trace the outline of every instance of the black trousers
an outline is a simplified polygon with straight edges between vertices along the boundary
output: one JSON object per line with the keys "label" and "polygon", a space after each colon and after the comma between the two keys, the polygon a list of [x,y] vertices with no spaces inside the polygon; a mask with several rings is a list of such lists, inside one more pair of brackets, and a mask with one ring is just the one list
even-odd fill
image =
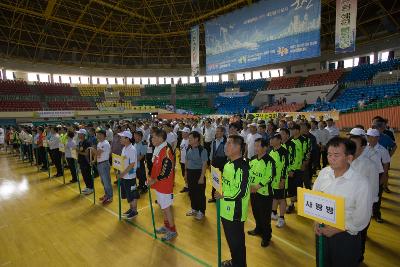
{"label": "black trousers", "polygon": [[238,221],[231,221],[221,218],[221,220],[226,238],[230,250],[233,266],[234,267],[247,267],[246,260],[246,252],[245,239],[244,226],[244,222]]}
{"label": "black trousers", "polygon": [[272,237],[271,218],[273,196],[265,196],[258,193],[251,193],[250,198],[253,215],[255,219],[256,225],[255,231],[261,236],[263,240],[269,241]]}
{"label": "black trousers", "polygon": [[145,188],[146,176],[146,172],[144,162],[144,160],[140,162],[140,167],[136,170],[137,176],[139,187],[140,188]]}
{"label": "black trousers", "polygon": [[47,169],[49,166],[48,162],[48,158],[46,156],[46,148],[42,146],[41,145],[38,149],[39,163],[40,164],[42,164],[42,167]]}
{"label": "black trousers", "polygon": [[208,163],[207,161],[208,165],[210,165],[210,161],[209,159],[211,151],[211,146],[212,142],[204,142],[204,148],[206,149],[207,153]]}
{"label": "black trousers", "polygon": [[152,164],[153,166],[152,162],[152,158],[153,154],[151,153],[147,153],[146,156],[146,161],[148,172],[149,177],[151,174]]}
{"label": "black trousers", "polygon": [[367,236],[367,232],[370,225],[369,223],[366,228],[365,228],[360,232],[361,238],[361,253],[360,257],[363,258],[364,256],[365,251],[365,247]]}
{"label": "black trousers", "polygon": [[[361,234],[359,233],[356,235],[351,235],[346,232],[341,232],[329,238],[325,237],[324,267],[358,267],[359,263],[358,262],[361,256]],[[319,243],[319,238],[320,237],[316,236],[316,259],[317,267],[319,266],[319,251],[318,247]]]}
{"label": "black trousers", "polygon": [[383,191],[383,184],[380,184],[379,187],[379,195],[378,193],[379,198],[378,201],[373,204],[373,216],[376,218],[381,218],[381,210],[380,212],[381,206],[381,202]]}
{"label": "black trousers", "polygon": [[62,175],[63,173],[61,159],[61,154],[58,148],[56,149],[54,149],[50,150],[50,154],[52,155],[52,159],[54,163],[57,170],[57,175]]}
{"label": "black trousers", "polygon": [[75,165],[75,159],[71,158],[66,158],[67,163],[71,173],[72,179],[72,181],[76,181],[78,180],[77,177],[77,171]]}
{"label": "black trousers", "polygon": [[185,163],[180,163],[181,169],[181,173],[183,178],[185,175]]}
{"label": "black trousers", "polygon": [[86,162],[80,162],[79,165],[83,179],[87,188],[92,189],[93,189],[93,179],[91,175],[91,166]]}
{"label": "black trousers", "polygon": [[189,196],[191,201],[191,208],[196,211],[200,211],[204,214],[205,214],[206,206],[206,198],[205,194],[206,182],[205,180],[203,184],[199,184],[198,182],[200,178],[202,170],[192,170],[188,169],[187,172],[187,176],[189,192]]}
{"label": "black trousers", "polygon": [[39,148],[33,148],[33,153],[35,160],[35,162],[38,166],[39,164],[38,149]]}
{"label": "black trousers", "polygon": [[304,170],[302,178],[304,186],[307,189],[311,189],[312,173],[312,163],[310,160],[309,162],[305,167],[305,172]]}
{"label": "black trousers", "polygon": [[322,151],[321,152],[322,162],[322,166],[325,167],[328,165],[327,152],[326,148]]}

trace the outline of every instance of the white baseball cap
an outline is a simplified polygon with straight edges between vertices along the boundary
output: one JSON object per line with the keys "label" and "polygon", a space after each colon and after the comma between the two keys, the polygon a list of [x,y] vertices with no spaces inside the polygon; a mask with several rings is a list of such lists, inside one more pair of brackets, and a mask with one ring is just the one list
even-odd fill
{"label": "white baseball cap", "polygon": [[364,130],[360,128],[353,128],[349,133],[350,135],[359,136],[364,136],[366,135]]}
{"label": "white baseball cap", "polygon": [[118,133],[119,136],[129,138],[127,139],[132,139],[132,133],[129,131],[123,131],[122,133]]}
{"label": "white baseball cap", "polygon": [[249,125],[248,126],[252,127],[250,126],[257,127],[258,126],[257,123],[252,123]]}
{"label": "white baseball cap", "polygon": [[367,136],[378,137],[380,136],[380,132],[376,129],[369,128],[367,131]]}
{"label": "white baseball cap", "polygon": [[81,130],[76,131],[76,133],[81,134],[82,134],[86,135],[87,133],[88,132],[84,129],[79,129]]}
{"label": "white baseball cap", "polygon": [[292,116],[288,114],[284,116],[286,117],[284,118],[291,118]]}
{"label": "white baseball cap", "polygon": [[190,133],[191,132],[189,128],[186,127],[181,131],[185,133]]}
{"label": "white baseball cap", "polygon": [[310,115],[310,119],[315,119],[316,117],[314,115]]}

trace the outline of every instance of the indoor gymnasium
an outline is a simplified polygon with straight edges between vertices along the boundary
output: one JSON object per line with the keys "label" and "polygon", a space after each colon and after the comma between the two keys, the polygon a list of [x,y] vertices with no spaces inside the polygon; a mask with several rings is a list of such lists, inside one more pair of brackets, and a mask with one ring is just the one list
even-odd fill
{"label": "indoor gymnasium", "polygon": [[64,266],[233,267],[358,267],[395,267],[400,265],[400,158],[396,143],[400,124],[400,0],[25,0],[1,0],[0,8],[0,266]]}

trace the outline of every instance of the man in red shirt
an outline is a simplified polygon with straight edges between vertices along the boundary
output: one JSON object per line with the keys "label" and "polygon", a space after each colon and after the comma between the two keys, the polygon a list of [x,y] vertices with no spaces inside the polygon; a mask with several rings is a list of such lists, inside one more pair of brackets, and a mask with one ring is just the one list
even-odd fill
{"label": "man in red shirt", "polygon": [[174,171],[174,157],[172,149],[166,142],[167,136],[166,131],[157,128],[152,135],[152,143],[155,147],[153,154],[152,161],[153,165],[152,166],[151,176],[148,181],[148,185],[155,190],[157,198],[157,202],[162,210],[164,219],[164,225],[156,230],[156,233],[161,234],[166,234],[162,238],[163,241],[169,241],[176,237],[177,235],[172,209],[173,199]]}

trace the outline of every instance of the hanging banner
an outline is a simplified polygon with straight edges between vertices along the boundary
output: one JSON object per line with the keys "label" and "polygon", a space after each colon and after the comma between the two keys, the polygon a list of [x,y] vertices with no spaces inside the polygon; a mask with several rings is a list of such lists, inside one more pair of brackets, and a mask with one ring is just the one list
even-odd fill
{"label": "hanging banner", "polygon": [[198,25],[191,28],[191,64],[192,72],[191,76],[195,77],[199,76],[199,25]]}
{"label": "hanging banner", "polygon": [[46,118],[52,118],[73,117],[76,115],[74,110],[59,110],[57,111],[38,111],[34,112],[33,116],[35,117]]}
{"label": "hanging banner", "polygon": [[355,51],[356,33],[357,4],[357,0],[336,0],[336,22],[335,45],[335,54],[342,53],[353,52]]}
{"label": "hanging banner", "polygon": [[305,119],[310,121],[312,118],[318,121],[322,120],[333,119],[334,121],[338,121],[339,119],[339,112],[337,111],[328,111],[320,112],[322,111],[316,112],[281,112],[259,113],[247,113],[246,116],[247,119],[259,119],[266,120],[278,118],[284,119],[286,117],[284,116],[289,116],[293,118],[293,120],[301,119],[305,118]]}

